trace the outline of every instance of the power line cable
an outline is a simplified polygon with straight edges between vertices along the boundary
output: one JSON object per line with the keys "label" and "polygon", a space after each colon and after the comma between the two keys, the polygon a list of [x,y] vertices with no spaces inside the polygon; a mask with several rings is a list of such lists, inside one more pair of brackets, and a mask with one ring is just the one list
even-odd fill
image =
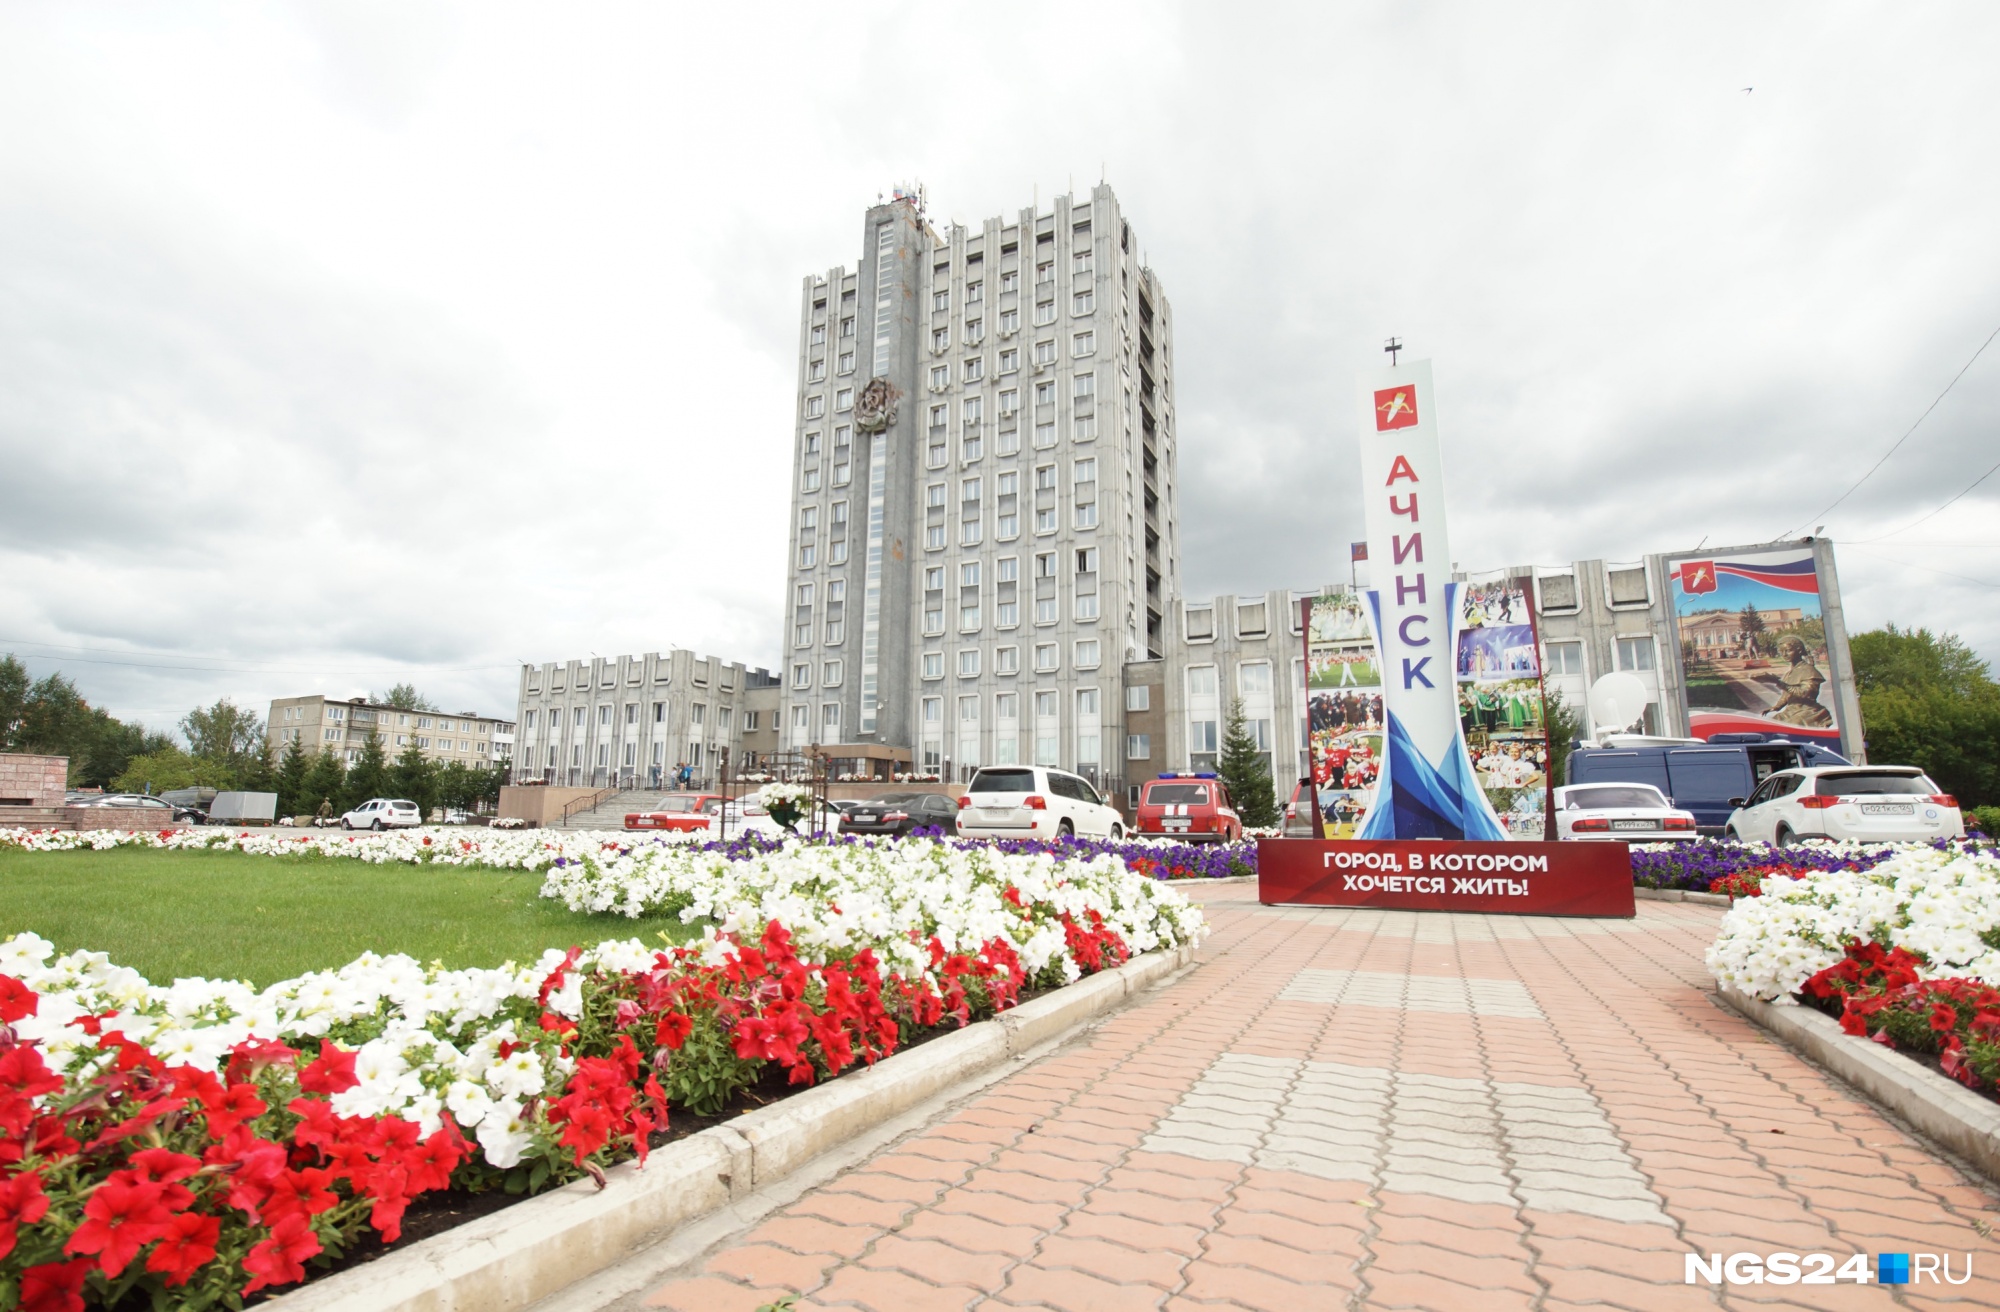
{"label": "power line cable", "polygon": [[1813,523],[1845,501],[1879,470],[1935,409],[1996,338],[2000,338],[2000,328],[1996,328],[1905,433],[1852,485],[1832,503],[1779,535],[1778,539],[1788,538],[1808,524]]}
{"label": "power line cable", "polygon": [[1971,492],[1996,472],[2000,472],[2000,462],[1997,462],[1958,493],[1939,506],[1918,519],[1899,528],[1872,538],[1855,540],[1851,545],[1859,545],[1882,541],[1900,534],[1918,526],[1941,513]]}

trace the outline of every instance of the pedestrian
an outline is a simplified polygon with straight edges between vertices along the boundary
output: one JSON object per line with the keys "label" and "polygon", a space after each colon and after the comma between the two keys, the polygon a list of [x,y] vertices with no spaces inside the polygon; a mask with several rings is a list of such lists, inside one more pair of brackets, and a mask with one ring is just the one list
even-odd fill
{"label": "pedestrian", "polygon": [[330,823],[333,815],[333,808],[330,798],[323,798],[315,814],[315,822],[318,827],[324,827]]}

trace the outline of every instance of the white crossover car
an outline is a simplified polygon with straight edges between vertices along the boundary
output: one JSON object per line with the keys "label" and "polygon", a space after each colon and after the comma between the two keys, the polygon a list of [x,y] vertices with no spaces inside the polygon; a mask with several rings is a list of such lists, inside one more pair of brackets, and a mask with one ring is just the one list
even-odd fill
{"label": "white crossover car", "polygon": [[423,823],[422,813],[415,802],[401,799],[371,799],[359,807],[344,814],[340,822],[342,829],[370,829],[378,831],[396,827],[416,827]]}
{"label": "white crossover car", "polygon": [[1103,800],[1087,780],[1060,770],[1037,766],[995,766],[980,769],[959,801],[958,834],[962,837],[1050,839],[1073,837],[1124,838],[1125,830],[1122,814]]}
{"label": "white crossover car", "polygon": [[1761,841],[1784,846],[1805,838],[1858,841],[1926,841],[1964,837],[1963,817],[1955,798],[1942,792],[1928,776],[1913,766],[1849,766],[1790,769],[1769,774],[1748,798],[1731,798],[1736,808],[1727,821],[1726,835],[1739,841]]}
{"label": "white crossover car", "polygon": [[1564,786],[1553,791],[1560,840],[1645,842],[1692,841],[1698,836],[1694,814],[1674,807],[1671,799],[1652,785],[1637,783],[1593,783]]}

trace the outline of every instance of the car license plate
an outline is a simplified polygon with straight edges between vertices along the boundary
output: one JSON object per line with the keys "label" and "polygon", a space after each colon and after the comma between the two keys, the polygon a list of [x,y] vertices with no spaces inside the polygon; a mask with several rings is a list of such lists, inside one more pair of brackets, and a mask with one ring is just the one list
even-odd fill
{"label": "car license plate", "polygon": [[1860,806],[1863,815],[1914,815],[1914,805],[1909,803],[1865,803]]}
{"label": "car license plate", "polygon": [[1189,822],[1185,820],[1167,820],[1162,823],[1165,831],[1185,831],[1189,829]]}
{"label": "car license plate", "polygon": [[1657,827],[1653,822],[1642,820],[1614,820],[1611,827],[1615,830],[1651,830]]}

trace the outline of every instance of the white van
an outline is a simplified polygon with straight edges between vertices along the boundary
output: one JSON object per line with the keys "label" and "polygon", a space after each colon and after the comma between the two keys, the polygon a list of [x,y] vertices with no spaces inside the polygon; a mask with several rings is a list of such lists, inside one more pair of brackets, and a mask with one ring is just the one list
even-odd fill
{"label": "white van", "polygon": [[957,832],[962,837],[1054,839],[1072,837],[1123,839],[1125,831],[1121,812],[1105,802],[1088,781],[1064,771],[1040,766],[996,766],[979,769],[961,799]]}

